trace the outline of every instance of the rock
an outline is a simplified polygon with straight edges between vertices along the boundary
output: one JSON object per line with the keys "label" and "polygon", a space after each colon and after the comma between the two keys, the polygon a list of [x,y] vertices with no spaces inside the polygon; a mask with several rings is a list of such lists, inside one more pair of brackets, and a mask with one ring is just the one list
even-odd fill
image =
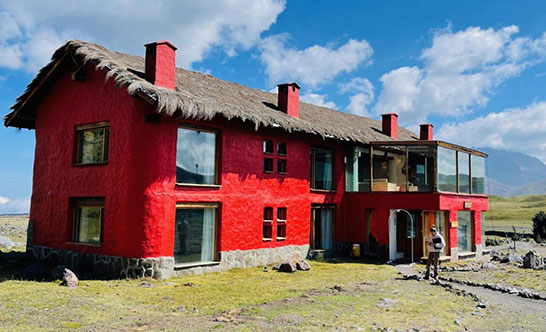
{"label": "rock", "polygon": [[155,285],[150,283],[151,282],[146,281],[142,281],[138,286],[140,287],[151,288],[155,287]]}
{"label": "rock", "polygon": [[70,270],[65,268],[63,272],[63,276],[62,281],[60,285],[65,286],[69,288],[74,289],[77,287],[78,283],[78,279],[76,275]]}
{"label": "rock", "polygon": [[273,266],[272,267],[273,270],[277,270],[278,271],[280,267],[281,264],[279,263],[280,264],[276,264]]}
{"label": "rock", "polygon": [[0,235],[0,248],[10,249],[16,245],[8,238]]}
{"label": "rock", "polygon": [[388,309],[390,309],[399,301],[397,300],[386,298],[381,298],[379,302],[375,305],[378,307]]}
{"label": "rock", "polygon": [[310,264],[306,261],[305,260],[301,260],[296,263],[297,270],[305,271],[309,271],[311,268]]}
{"label": "rock", "polygon": [[263,272],[269,272],[268,267],[266,266],[264,266]]}
{"label": "rock", "polygon": [[51,271],[47,266],[42,263],[37,263],[29,265],[25,268],[21,274],[22,278],[26,280],[43,281],[45,281],[50,280],[51,276]]}
{"label": "rock", "polygon": [[175,310],[177,312],[182,312],[186,310],[185,306],[181,305],[182,306],[178,306]]}
{"label": "rock", "polygon": [[516,254],[509,254],[500,260],[500,263],[523,263],[523,260],[521,256]]}
{"label": "rock", "polygon": [[482,264],[482,268],[485,269],[492,270],[496,270],[497,268],[497,267],[494,263],[488,262],[484,262],[486,263]]}
{"label": "rock", "polygon": [[331,288],[331,289],[338,292],[344,292],[345,290],[342,286],[338,285],[336,285]]}
{"label": "rock", "polygon": [[524,256],[523,261],[523,267],[526,268],[539,269],[542,265],[542,260],[541,260],[539,255],[538,254],[535,250],[531,250]]}
{"label": "rock", "polygon": [[65,266],[63,265],[57,265],[51,272],[51,280],[55,281],[56,280],[62,280],[64,275]]}
{"label": "rock", "polygon": [[479,302],[476,307],[480,309],[484,309],[487,308],[487,303],[485,302]]}
{"label": "rock", "polygon": [[294,273],[297,269],[296,264],[290,261],[286,261],[282,263],[281,263],[278,269],[278,272]]}
{"label": "rock", "polygon": [[509,290],[509,294],[517,294],[520,292],[515,288],[510,288]]}
{"label": "rock", "polygon": [[454,322],[456,325],[461,326],[462,326],[462,319],[456,319]]}

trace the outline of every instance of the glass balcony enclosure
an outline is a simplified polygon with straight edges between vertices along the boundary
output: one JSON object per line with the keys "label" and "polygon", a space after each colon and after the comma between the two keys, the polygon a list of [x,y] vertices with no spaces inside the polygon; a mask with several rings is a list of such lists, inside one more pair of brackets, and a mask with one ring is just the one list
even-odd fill
{"label": "glass balcony enclosure", "polygon": [[396,142],[373,142],[369,147],[353,146],[347,149],[345,158],[346,170],[346,191],[353,192],[385,191],[390,192],[429,192],[436,191],[475,194],[484,194],[485,166],[485,159],[486,155],[480,152],[439,141],[414,141]]}

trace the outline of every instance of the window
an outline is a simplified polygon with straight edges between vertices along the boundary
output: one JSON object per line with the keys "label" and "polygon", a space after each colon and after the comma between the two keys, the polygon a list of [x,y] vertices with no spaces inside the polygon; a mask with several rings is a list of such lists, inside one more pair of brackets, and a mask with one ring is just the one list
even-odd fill
{"label": "window", "polygon": [[77,143],[75,163],[78,164],[95,164],[106,163],[108,159],[109,131],[110,122],[102,122],[99,123],[76,126],[76,135]]}
{"label": "window", "polygon": [[311,246],[313,250],[329,250],[333,249],[333,217],[334,207],[313,207],[311,210],[311,228],[310,240]]}
{"label": "window", "polygon": [[186,184],[217,184],[217,133],[200,129],[183,127],[178,129],[177,151],[176,164],[176,182]]}
{"label": "window", "polygon": [[287,209],[284,207],[282,207],[277,209],[277,239],[278,241],[282,241],[286,239],[286,227],[287,213]]}
{"label": "window", "polygon": [[287,147],[285,142],[278,142],[277,145],[277,151],[278,155],[286,156],[287,154]]}
{"label": "window", "polygon": [[472,155],[471,158],[472,190],[472,194],[485,194],[485,158],[477,155]]}
{"label": "window", "polygon": [[263,143],[263,153],[269,154],[273,154],[274,153],[273,142],[269,140],[264,140]]}
{"label": "window", "polygon": [[468,211],[457,211],[458,231],[458,247],[459,253],[471,252],[473,248],[473,237],[472,216],[472,212]]}
{"label": "window", "polygon": [[273,208],[271,207],[265,207],[263,213],[263,233],[262,235],[263,241],[271,241],[272,239],[272,235],[273,225],[272,227],[273,219]]}
{"label": "window", "polygon": [[311,188],[315,189],[328,190],[333,190],[333,151],[324,149],[316,148],[312,148],[310,156],[311,158]]}
{"label": "window", "polygon": [[273,173],[273,159],[271,158],[264,158],[264,166],[263,168],[265,173]]}
{"label": "window", "polygon": [[177,205],[175,220],[174,259],[176,264],[211,262],[215,260],[216,246],[216,224],[218,204],[210,203],[205,203],[201,204],[198,203],[194,204],[181,204]]}
{"label": "window", "polygon": [[281,174],[286,174],[286,165],[287,161],[284,159],[278,159],[277,162],[277,172]]}
{"label": "window", "polygon": [[486,213],[487,212],[483,211],[481,213],[481,237],[482,249],[485,249],[486,236],[485,235],[485,217]]}
{"label": "window", "polygon": [[346,192],[366,192],[370,190],[370,158],[369,149],[355,146],[349,149],[346,156]]}
{"label": "window", "polygon": [[470,156],[469,154],[458,151],[458,177],[459,193],[470,193]]}
{"label": "window", "polygon": [[438,155],[437,165],[438,171],[438,176],[437,180],[438,186],[438,191],[457,192],[457,186],[456,151],[442,147],[438,147],[437,155]]}
{"label": "window", "polygon": [[74,198],[72,203],[74,210],[73,238],[73,242],[78,243],[85,244],[100,245],[102,242],[102,227],[104,219],[104,198]]}

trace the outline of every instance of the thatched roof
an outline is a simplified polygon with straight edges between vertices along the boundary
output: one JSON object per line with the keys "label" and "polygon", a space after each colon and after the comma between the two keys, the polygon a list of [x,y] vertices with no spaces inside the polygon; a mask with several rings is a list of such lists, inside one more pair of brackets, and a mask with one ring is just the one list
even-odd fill
{"label": "thatched roof", "polygon": [[[208,75],[176,68],[176,92],[156,86],[144,79],[144,58],[112,51],[98,45],[78,40],[70,40],[53,54],[51,62],[41,69],[37,75],[12,107],[13,111],[4,117],[5,125],[22,128],[34,128],[35,109],[43,92],[45,83],[58,77],[62,61],[70,58],[85,62],[91,62],[99,69],[105,71],[108,78],[114,79],[118,86],[125,86],[129,94],[139,96],[156,106],[157,112],[164,115],[197,120],[210,120],[216,117],[223,117],[227,119],[239,119],[253,124],[257,130],[260,126],[282,128],[289,132],[300,132],[319,135],[323,137],[358,142],[366,144],[372,141],[387,141],[393,139],[381,133],[381,122],[379,121],[306,103],[300,101],[300,118],[294,118],[276,109],[277,95],[272,93],[246,87],[236,83],[223,81]],[[418,136],[404,128],[398,127],[398,140],[416,140]]]}

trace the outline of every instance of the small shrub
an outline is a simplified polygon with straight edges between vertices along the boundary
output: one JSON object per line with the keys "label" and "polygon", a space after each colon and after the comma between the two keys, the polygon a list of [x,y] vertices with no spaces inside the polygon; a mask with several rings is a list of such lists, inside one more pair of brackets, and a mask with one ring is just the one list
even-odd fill
{"label": "small shrub", "polygon": [[540,211],[532,218],[533,226],[533,234],[536,242],[539,243],[546,239],[546,214],[544,211]]}
{"label": "small shrub", "polygon": [[491,238],[486,238],[485,243],[486,247],[493,246],[497,246],[501,245],[505,243],[505,241],[501,239]]}

